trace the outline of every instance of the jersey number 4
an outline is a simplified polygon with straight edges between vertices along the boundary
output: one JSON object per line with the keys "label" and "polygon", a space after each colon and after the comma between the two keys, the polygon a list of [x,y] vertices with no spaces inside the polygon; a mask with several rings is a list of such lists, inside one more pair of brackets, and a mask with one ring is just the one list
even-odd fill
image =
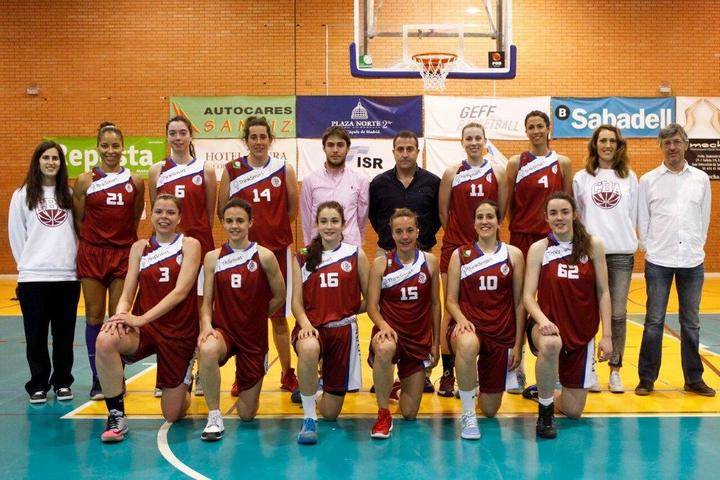
{"label": "jersey number 4", "polygon": [[537,182],[538,184],[542,184],[546,189],[549,188],[548,177],[547,175],[543,175],[545,176],[540,177]]}
{"label": "jersey number 4", "polygon": [[576,265],[569,265],[558,263],[557,276],[561,278],[575,279],[579,279],[579,267]]}

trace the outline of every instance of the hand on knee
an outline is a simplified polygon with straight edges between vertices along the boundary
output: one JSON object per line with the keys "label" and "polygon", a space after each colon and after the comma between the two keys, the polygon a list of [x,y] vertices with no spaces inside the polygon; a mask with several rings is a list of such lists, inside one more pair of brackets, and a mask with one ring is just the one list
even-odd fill
{"label": "hand on knee", "polygon": [[374,342],[373,345],[373,350],[376,362],[386,364],[391,363],[396,351],[395,343],[385,342],[378,343]]}
{"label": "hand on knee", "polygon": [[117,354],[118,352],[119,337],[117,335],[113,335],[107,332],[100,332],[97,338],[96,343],[96,356],[100,357]]}
{"label": "hand on knee", "polygon": [[542,356],[558,356],[562,348],[562,339],[558,336],[547,336],[542,338],[538,347],[539,354]]}

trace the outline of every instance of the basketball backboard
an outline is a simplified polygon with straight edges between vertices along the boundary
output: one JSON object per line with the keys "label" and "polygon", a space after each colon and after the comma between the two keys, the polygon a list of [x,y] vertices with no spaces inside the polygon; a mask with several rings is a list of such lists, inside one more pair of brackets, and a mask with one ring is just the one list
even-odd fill
{"label": "basketball backboard", "polygon": [[457,56],[449,73],[448,78],[505,79],[515,78],[517,48],[512,43],[512,0],[354,0],[354,41],[350,46],[350,63],[352,76],[370,78],[419,78],[419,66],[413,55],[431,53],[443,53]]}

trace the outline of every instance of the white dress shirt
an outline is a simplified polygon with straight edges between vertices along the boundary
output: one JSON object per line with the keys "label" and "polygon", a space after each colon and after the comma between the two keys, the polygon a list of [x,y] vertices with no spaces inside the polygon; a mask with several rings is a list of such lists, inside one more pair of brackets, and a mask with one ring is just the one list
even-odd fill
{"label": "white dress shirt", "polygon": [[639,185],[638,214],[638,230],[641,246],[646,252],[647,261],[660,266],[675,268],[691,268],[699,265],[703,262],[705,254],[704,250],[710,219],[711,193],[709,178],[706,173],[685,163],[683,169],[677,173],[670,170],[663,164],[642,176]]}

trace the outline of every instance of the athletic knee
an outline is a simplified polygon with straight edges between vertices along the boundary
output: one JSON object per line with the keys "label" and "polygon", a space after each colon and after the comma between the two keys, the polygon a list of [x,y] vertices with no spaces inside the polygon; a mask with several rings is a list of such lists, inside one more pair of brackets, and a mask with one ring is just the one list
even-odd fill
{"label": "athletic knee", "polygon": [[557,356],[562,348],[562,341],[559,336],[547,336],[542,339],[538,347],[539,355],[546,356]]}
{"label": "athletic knee", "polygon": [[480,408],[481,412],[485,417],[490,418],[494,418],[499,410],[499,405],[497,406],[490,406],[482,405],[481,403]]}
{"label": "athletic knee", "polygon": [[318,358],[320,353],[320,348],[319,343],[315,338],[309,339],[299,340],[297,343],[297,349],[298,357],[305,358],[312,358],[310,359]]}
{"label": "athletic knee", "polygon": [[565,416],[571,419],[577,419],[581,418],[583,412],[583,408],[581,407],[573,406],[569,407],[567,406],[563,406],[563,412]]}
{"label": "athletic knee", "polygon": [[201,344],[198,350],[199,356],[199,360],[201,365],[208,365],[217,364],[220,355],[220,351],[219,346],[216,341],[207,340]]}
{"label": "athletic knee", "polygon": [[379,361],[383,363],[391,362],[394,356],[396,351],[396,347],[394,342],[388,342],[386,341],[381,343],[373,342],[373,350],[375,358],[375,361]]}
{"label": "athletic knee", "polygon": [[403,419],[407,421],[415,421],[417,418],[417,414],[418,412],[416,408],[415,410],[408,412],[402,412]]}
{"label": "athletic knee", "polygon": [[96,340],[96,356],[102,356],[110,354],[114,354],[118,352],[119,338],[117,335],[112,335],[106,332],[100,332]]}
{"label": "athletic knee", "polygon": [[464,333],[458,336],[455,344],[456,356],[464,360],[474,360],[479,351],[479,343],[477,338],[474,334]]}

